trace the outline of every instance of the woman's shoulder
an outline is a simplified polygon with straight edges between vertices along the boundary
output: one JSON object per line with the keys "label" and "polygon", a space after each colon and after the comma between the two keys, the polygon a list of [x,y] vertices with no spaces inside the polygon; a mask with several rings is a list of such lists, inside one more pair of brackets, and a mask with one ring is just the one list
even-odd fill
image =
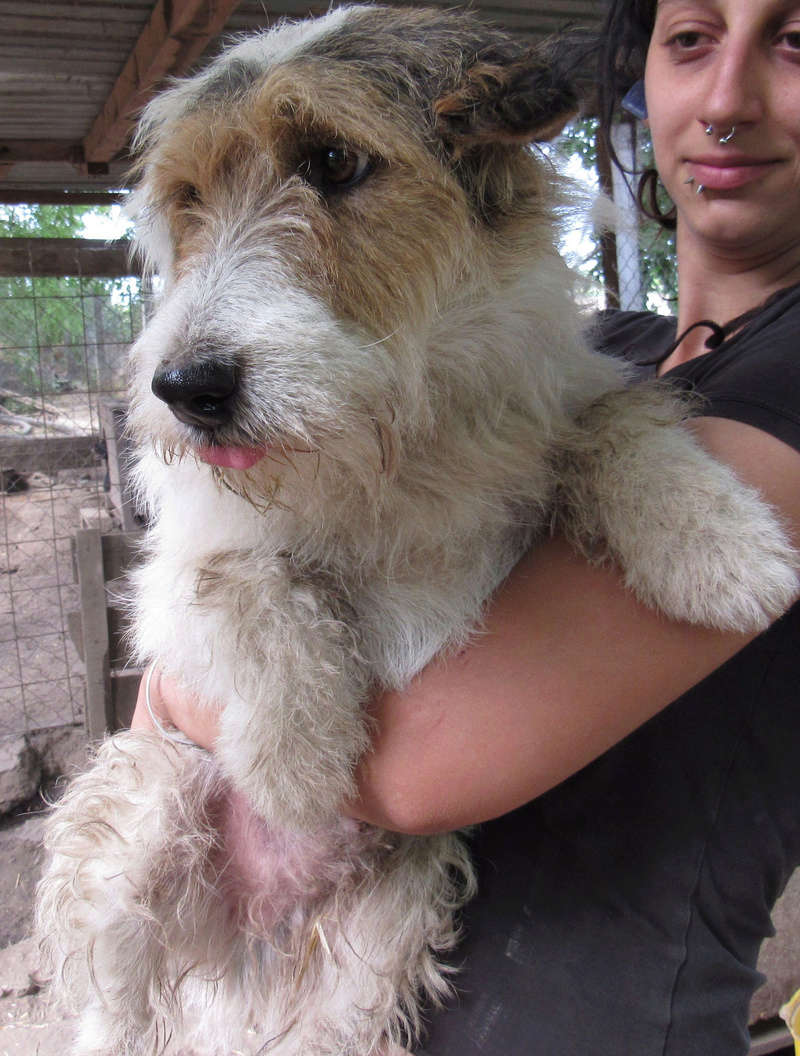
{"label": "woman's shoulder", "polygon": [[593,317],[588,332],[589,343],[596,351],[622,359],[635,366],[639,366],[651,373],[656,372],[653,364],[674,339],[676,323],[674,318],[645,311],[631,311],[615,309],[607,309],[596,313]]}
{"label": "woman's shoulder", "polygon": [[[742,317],[742,324],[716,348],[678,365],[662,377],[678,389],[691,392],[703,398],[703,415],[737,420],[764,430],[800,450],[800,349],[797,342],[800,329],[800,284],[778,292],[759,308]],[[596,313],[588,332],[591,346],[600,352],[623,359],[631,365],[632,380],[640,381],[655,377],[658,363],[675,339],[676,323],[672,317],[646,312],[607,310]]]}

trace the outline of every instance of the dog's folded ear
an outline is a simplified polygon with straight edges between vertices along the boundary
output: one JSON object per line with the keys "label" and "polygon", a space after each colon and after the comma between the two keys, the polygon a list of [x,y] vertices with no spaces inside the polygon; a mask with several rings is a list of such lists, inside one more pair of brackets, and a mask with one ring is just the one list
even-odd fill
{"label": "dog's folded ear", "polygon": [[565,50],[556,44],[524,49],[503,43],[486,46],[464,69],[461,82],[434,102],[435,128],[456,157],[484,144],[541,142],[554,138],[578,111],[578,96],[569,73]]}

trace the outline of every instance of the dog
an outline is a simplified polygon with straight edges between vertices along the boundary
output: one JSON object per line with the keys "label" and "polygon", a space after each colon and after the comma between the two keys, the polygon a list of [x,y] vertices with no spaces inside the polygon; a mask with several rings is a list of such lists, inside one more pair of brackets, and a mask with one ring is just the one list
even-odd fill
{"label": "dog", "polygon": [[138,444],[137,478],[151,517],[142,564],[133,574],[133,631],[137,654],[224,709],[214,755],[153,732],[110,736],[52,813],[48,831],[49,863],[39,889],[38,926],[57,987],[82,1014],[76,1053],[319,1056],[369,1056],[416,1044],[424,1011],[452,986],[444,957],[458,941],[457,912],[476,886],[462,835],[411,836],[383,831],[342,816],[371,733],[366,705],[379,687],[402,688],[433,657],[461,647],[479,630],[486,603],[523,553],[556,527],[593,561],[615,561],[638,597],[670,616],[719,627],[758,630],[789,606],[797,589],[797,560],[775,516],[753,492],[701,450],[684,424],[687,409],[661,385],[630,387],[620,364],[587,351],[568,270],[556,250],[556,214],[563,194],[549,161],[529,144],[552,137],[576,108],[558,51],[527,47],[465,13],[352,6],[241,39],[201,72],[168,88],[145,108],[137,136],[139,182],[132,198],[141,252],[164,284],[160,305],[134,347],[130,429]]}

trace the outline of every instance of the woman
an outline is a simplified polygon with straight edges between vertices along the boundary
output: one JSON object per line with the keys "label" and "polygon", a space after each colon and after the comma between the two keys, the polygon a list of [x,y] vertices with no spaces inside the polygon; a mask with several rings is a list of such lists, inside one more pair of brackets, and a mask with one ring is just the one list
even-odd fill
{"label": "woman", "polygon": [[[378,736],[359,773],[360,799],[349,806],[353,816],[400,831],[424,833],[484,822],[473,839],[482,890],[466,912],[458,1001],[432,1018],[427,1056],[469,1056],[473,1053],[538,1056],[729,1056],[747,1052],[747,1014],[759,944],[770,930],[769,909],[800,857],[800,786],[794,761],[800,725],[797,702],[799,605],[758,639],[670,623],[635,602],[612,569],[591,569],[558,539],[523,559],[493,603],[485,635],[456,659],[430,665],[404,694],[388,694],[375,703]],[[676,207],[680,308],[676,325],[650,316],[605,316],[597,342],[618,355],[631,346],[658,371],[706,395],[705,413],[693,425],[702,443],[779,508],[800,545],[800,366],[794,347],[800,307],[800,210],[800,5],[774,0],[615,0],[608,20],[608,70],[632,81],[643,74],[648,115],[660,175]],[[200,744],[213,746],[216,721],[156,674],[151,693],[156,710]],[[711,351],[699,320],[724,324],[778,294],[769,307],[730,329]],[[133,725],[152,724],[141,706]]]}

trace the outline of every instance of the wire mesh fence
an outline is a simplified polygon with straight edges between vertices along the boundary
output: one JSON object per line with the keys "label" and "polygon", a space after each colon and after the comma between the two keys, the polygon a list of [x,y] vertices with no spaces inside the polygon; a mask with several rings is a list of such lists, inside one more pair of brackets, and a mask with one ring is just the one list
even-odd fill
{"label": "wire mesh fence", "polygon": [[[636,311],[653,311],[663,314],[674,314],[677,302],[677,277],[673,235],[656,222],[644,216],[637,202],[637,188],[641,173],[654,163],[648,131],[639,124],[620,123],[612,132],[613,147],[625,173],[613,164],[598,135],[598,121],[593,118],[581,118],[568,125],[558,142],[558,152],[568,160],[568,174],[613,198],[614,213],[603,212],[604,217],[612,216],[610,226],[606,229],[600,221],[582,243],[577,268],[590,281],[596,304]],[[659,206],[666,212],[672,203],[660,196]]]}
{"label": "wire mesh fence", "polygon": [[51,279],[16,277],[4,280],[0,292],[0,510],[3,519],[0,540],[0,736],[81,721],[85,704],[83,668],[75,642],[79,641],[78,594],[73,565],[72,540],[77,528],[115,526],[107,499],[109,483],[101,422],[104,403],[125,396],[127,349],[142,327],[142,297],[138,281],[77,278]]}

